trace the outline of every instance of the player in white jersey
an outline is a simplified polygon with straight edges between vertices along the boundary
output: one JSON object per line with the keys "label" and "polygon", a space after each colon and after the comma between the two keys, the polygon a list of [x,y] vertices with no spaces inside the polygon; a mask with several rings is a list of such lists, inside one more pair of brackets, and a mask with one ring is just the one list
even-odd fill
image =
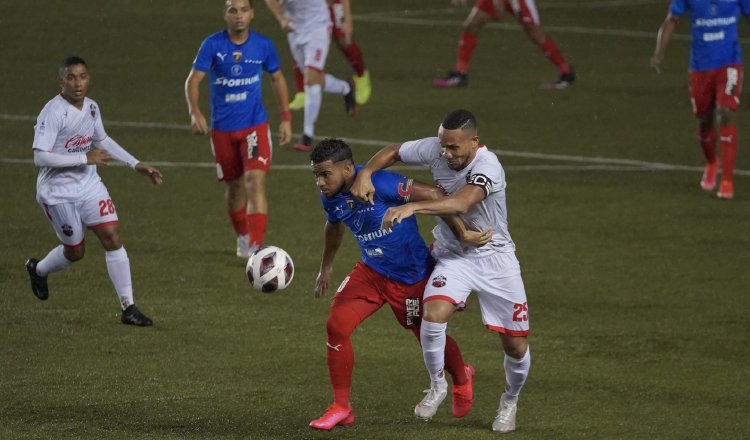
{"label": "player in white jersey", "polygon": [[72,56],[64,59],[59,68],[59,82],[62,92],[47,103],[37,119],[33,144],[34,161],[39,169],[37,184],[37,200],[46,214],[62,244],[56,247],[41,261],[31,257],[26,263],[33,293],[41,300],[46,300],[49,295],[47,280],[49,274],[66,268],[84,257],[84,228],[88,227],[95,233],[104,248],[107,268],[121,305],[121,323],[149,327],[153,322],[134,305],[129,259],[125,249],[121,244],[117,228],[118,218],[114,205],[96,170],[96,165],[104,165],[112,158],[125,163],[157,184],[162,183],[162,175],[158,169],[137,160],[107,135],[104,129],[98,104],[86,96],[89,87],[90,77],[85,60]]}
{"label": "player in white jersey", "polygon": [[375,155],[359,173],[351,191],[356,198],[372,201],[374,190],[370,177],[372,173],[400,161],[429,167],[436,184],[444,189],[449,196],[435,201],[410,203],[389,209],[384,216],[382,228],[387,228],[416,213],[435,215],[458,214],[470,229],[478,231],[492,229],[493,239],[483,246],[473,247],[457,241],[443,221],[439,219],[434,234],[436,240],[433,254],[438,260],[424,294],[424,313],[420,337],[426,366],[432,381],[431,387],[426,396],[415,408],[415,416],[429,420],[447,395],[447,384],[443,371],[443,361],[447,322],[454,312],[463,308],[470,292],[475,291],[479,299],[483,322],[487,328],[500,334],[505,354],[504,362],[506,385],[492,429],[498,432],[514,431],[518,397],[530,369],[530,354],[527,342],[529,322],[527,301],[518,261],[515,256],[515,246],[508,231],[505,191],[506,186],[505,175],[496,155],[478,142],[476,118],[468,110],[457,110],[447,115],[440,127],[438,136],[386,147]]}
{"label": "player in white jersey", "polygon": [[[310,151],[314,134],[314,126],[319,113],[322,101],[322,92],[337,94],[343,96],[346,110],[350,116],[355,116],[358,111],[354,89],[351,82],[339,79],[325,72],[325,64],[330,44],[332,22],[326,0],[266,0],[267,5],[276,17],[287,36],[292,55],[297,65],[304,69],[304,89],[305,93],[304,116],[304,124],[300,142],[294,148],[300,151]],[[345,14],[350,14],[349,0],[343,0]],[[351,21],[351,16],[345,16],[344,21]]]}

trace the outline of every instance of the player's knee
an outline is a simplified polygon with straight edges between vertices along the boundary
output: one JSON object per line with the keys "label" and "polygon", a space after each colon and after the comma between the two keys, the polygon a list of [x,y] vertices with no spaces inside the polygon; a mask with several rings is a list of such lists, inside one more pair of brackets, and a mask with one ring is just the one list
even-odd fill
{"label": "player's knee", "polygon": [[85,246],[83,244],[74,247],[70,246],[64,246],[63,250],[63,254],[66,259],[71,262],[75,262],[80,260],[84,257],[85,253]]}
{"label": "player's knee", "polygon": [[733,116],[734,112],[727,107],[721,106],[716,107],[716,115],[719,125],[722,126],[731,125],[733,122]]}
{"label": "player's knee", "polygon": [[514,337],[507,335],[501,334],[502,343],[505,354],[509,356],[514,358],[519,359],[523,358],[526,353],[528,347],[527,343],[527,339],[524,337]]}
{"label": "player's knee", "polygon": [[357,322],[345,311],[340,310],[332,311],[327,320],[326,325],[327,335],[329,340],[337,340],[348,339],[356,326]]}

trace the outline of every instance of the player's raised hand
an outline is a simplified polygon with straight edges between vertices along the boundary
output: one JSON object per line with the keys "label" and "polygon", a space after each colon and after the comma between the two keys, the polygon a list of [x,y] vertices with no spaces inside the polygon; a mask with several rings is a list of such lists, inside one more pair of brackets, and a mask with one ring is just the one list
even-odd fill
{"label": "player's raised hand", "polygon": [[405,219],[411,217],[414,213],[414,209],[411,203],[389,208],[386,212],[383,218],[381,225],[381,229],[389,229],[394,225],[400,223]]}
{"label": "player's raised hand", "polygon": [[315,291],[315,297],[319,298],[325,295],[326,291],[328,290],[331,272],[332,272],[332,268],[327,269],[321,269],[318,275],[316,280]]}
{"label": "player's raised hand", "polygon": [[659,55],[655,55],[651,57],[650,62],[650,67],[658,73],[660,74],[661,72],[661,64],[663,60],[663,57]]}
{"label": "player's raised hand", "polygon": [[191,119],[191,127],[194,134],[199,135],[204,135],[208,133],[208,125],[205,117],[199,112],[190,115]]}
{"label": "player's raised hand", "polygon": [[374,201],[375,189],[371,180],[370,174],[363,169],[358,174],[350,190],[353,196],[359,200],[374,205]]}
{"label": "player's raised hand", "polygon": [[87,165],[96,165],[105,166],[107,165],[107,161],[111,160],[110,154],[105,150],[97,148],[93,148],[86,154],[87,158]]}
{"label": "player's raised hand", "polygon": [[467,243],[477,246],[481,246],[487,243],[492,240],[493,231],[490,227],[482,231],[478,231],[466,230],[460,240]]}
{"label": "player's raised hand", "polygon": [[161,172],[157,169],[143,162],[139,162],[135,167],[135,170],[144,175],[148,176],[152,184],[157,185],[161,184],[163,181],[163,177]]}
{"label": "player's raised hand", "polygon": [[282,121],[279,127],[279,141],[280,145],[284,145],[290,142],[292,138],[291,122],[287,121]]}

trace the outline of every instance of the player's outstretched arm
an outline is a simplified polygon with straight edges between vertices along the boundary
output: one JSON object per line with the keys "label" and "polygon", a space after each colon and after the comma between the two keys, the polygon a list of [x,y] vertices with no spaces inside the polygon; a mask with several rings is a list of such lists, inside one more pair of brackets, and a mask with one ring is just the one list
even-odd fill
{"label": "player's outstretched arm", "polygon": [[480,187],[475,185],[468,185],[461,188],[456,194],[435,200],[410,203],[395,207],[389,208],[383,218],[381,228],[386,229],[417,213],[442,216],[445,215],[453,215],[466,213],[485,198],[484,190]]}
{"label": "player's outstretched arm", "polygon": [[661,73],[661,66],[667,46],[671,40],[676,24],[679,20],[679,17],[675,16],[670,13],[660,27],[657,33],[657,38],[655,51],[650,60],[650,67],[658,73]]}
{"label": "player's outstretched arm", "polygon": [[203,135],[208,133],[208,124],[206,119],[201,112],[199,103],[200,89],[200,84],[207,73],[193,69],[192,68],[185,82],[185,95],[191,122],[191,127],[194,134],[199,135]]}
{"label": "player's outstretched arm", "polygon": [[138,162],[134,169],[140,173],[148,177],[152,184],[157,185],[161,184],[163,181],[163,177],[161,172],[156,168],[146,163]]}
{"label": "player's outstretched arm", "polygon": [[294,29],[294,24],[289,18],[284,15],[285,10],[283,4],[278,0],[266,0],[265,2],[279,23],[282,29],[286,32],[292,32]]}
{"label": "player's outstretched arm", "polygon": [[284,145],[291,141],[292,136],[291,121],[291,113],[289,109],[289,99],[287,83],[280,69],[270,75],[273,87],[281,113],[281,123],[279,127],[279,141],[280,145]]}
{"label": "player's outstretched arm", "polygon": [[392,144],[382,149],[373,156],[359,172],[350,190],[353,196],[363,202],[374,204],[374,199],[375,189],[372,183],[371,178],[372,174],[380,170],[388,167],[400,161],[399,152],[400,144]]}
{"label": "player's outstretched arm", "polygon": [[332,272],[334,258],[342,242],[345,229],[343,222],[334,223],[326,222],[324,229],[324,237],[325,241],[323,254],[321,260],[320,270],[316,280],[315,291],[315,297],[320,298],[325,294],[329,286],[330,276]]}

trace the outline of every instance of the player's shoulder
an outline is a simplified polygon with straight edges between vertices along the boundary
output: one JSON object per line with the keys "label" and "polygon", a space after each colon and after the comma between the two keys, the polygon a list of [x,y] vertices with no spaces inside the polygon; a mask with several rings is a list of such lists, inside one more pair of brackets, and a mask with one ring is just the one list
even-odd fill
{"label": "player's shoulder", "polygon": [[500,165],[500,162],[497,154],[492,151],[486,145],[482,145],[477,151],[477,156],[480,161]]}
{"label": "player's shoulder", "polygon": [[253,40],[257,43],[262,44],[273,45],[272,39],[263,34],[253,31],[250,34],[250,39],[249,37],[248,41],[253,41]]}
{"label": "player's shoulder", "polygon": [[48,101],[42,109],[39,116],[46,116],[48,117],[53,115],[57,116],[61,116],[65,115],[68,109],[69,105],[67,101],[63,98],[61,94],[57,94],[57,95]]}

